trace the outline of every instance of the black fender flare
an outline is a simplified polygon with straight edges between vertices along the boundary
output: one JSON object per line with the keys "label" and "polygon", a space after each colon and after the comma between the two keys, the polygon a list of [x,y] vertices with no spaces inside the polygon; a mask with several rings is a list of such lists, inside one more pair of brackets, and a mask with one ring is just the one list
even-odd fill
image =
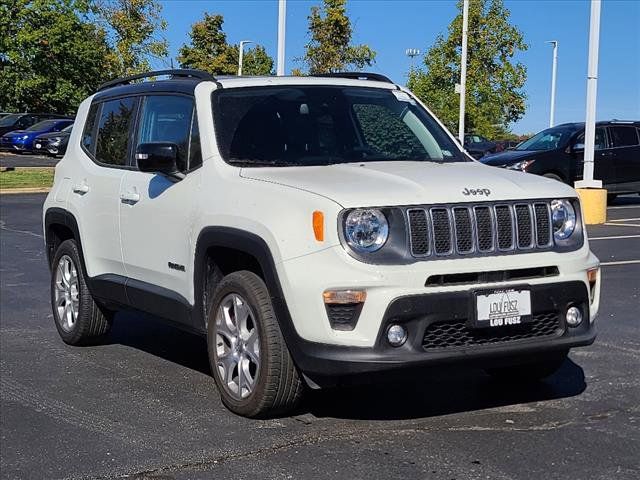
{"label": "black fender flare", "polygon": [[55,244],[51,235],[51,226],[56,225],[60,225],[69,229],[72,233],[74,239],[77,243],[83,270],[87,272],[82,244],[77,221],[74,215],[67,210],[57,207],[51,207],[46,210],[44,218],[44,233],[46,246],[46,250],[48,262],[50,268],[53,260]]}
{"label": "black fender flare", "polygon": [[260,265],[283,336],[295,362],[302,354],[300,348],[302,339],[298,335],[293,324],[289,310],[286,303],[271,250],[265,241],[258,235],[237,228],[216,226],[204,228],[199,234],[195,249],[194,282],[194,297],[193,322],[196,329],[203,331],[205,326],[203,294],[204,294],[206,257],[207,250],[213,247],[223,247],[242,251],[254,257]]}

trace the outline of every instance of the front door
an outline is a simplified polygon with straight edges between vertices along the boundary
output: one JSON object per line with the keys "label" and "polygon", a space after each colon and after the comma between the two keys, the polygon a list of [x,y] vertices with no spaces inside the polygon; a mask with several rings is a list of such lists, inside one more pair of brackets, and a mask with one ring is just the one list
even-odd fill
{"label": "front door", "polygon": [[[615,166],[613,160],[613,153],[604,127],[597,127],[595,133],[594,171],[594,180],[601,180],[604,186],[613,184],[615,181]],[[584,131],[576,137],[572,147],[575,157],[575,180],[583,180],[584,156]]]}
{"label": "front door", "polygon": [[[135,145],[157,142],[170,142],[178,146],[178,168],[186,174],[183,180],[172,179],[160,174],[141,172],[135,168],[127,172],[122,184],[120,199],[120,219],[122,248],[125,269],[129,278],[127,292],[132,303],[147,301],[141,295],[141,291],[152,289],[161,296],[170,297],[179,302],[193,304],[193,293],[191,289],[193,275],[192,250],[195,241],[193,228],[197,212],[197,193],[200,185],[201,165],[200,147],[193,98],[179,95],[150,95],[143,100],[138,128],[135,137]],[[146,310],[154,311],[147,306]]]}

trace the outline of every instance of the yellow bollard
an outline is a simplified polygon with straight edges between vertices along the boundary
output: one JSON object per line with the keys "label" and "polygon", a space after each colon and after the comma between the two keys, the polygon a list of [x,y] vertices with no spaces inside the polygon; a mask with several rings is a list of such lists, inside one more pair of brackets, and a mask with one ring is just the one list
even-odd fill
{"label": "yellow bollard", "polygon": [[607,204],[607,190],[600,188],[578,188],[576,189],[581,201],[582,212],[586,224],[589,225],[602,224],[606,222]]}

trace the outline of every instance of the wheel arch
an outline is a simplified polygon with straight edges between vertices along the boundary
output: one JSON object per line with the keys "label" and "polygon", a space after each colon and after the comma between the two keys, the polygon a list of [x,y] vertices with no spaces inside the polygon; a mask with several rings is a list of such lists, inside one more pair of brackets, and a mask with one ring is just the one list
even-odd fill
{"label": "wheel arch", "polygon": [[[243,230],[230,227],[206,227],[199,234],[196,246],[194,262],[194,298],[193,321],[195,329],[204,330],[205,326],[207,278],[211,262],[221,258],[220,254],[229,253],[240,254],[235,268],[229,268],[229,265],[221,265],[221,269],[224,274],[239,270],[248,270],[252,271],[262,278],[268,289],[283,334],[293,355],[295,348],[290,340],[292,335],[296,335],[286,303],[277,272],[272,251],[264,239],[253,233]],[[225,261],[234,261],[225,256]]]}
{"label": "wheel arch", "polygon": [[66,240],[71,239],[75,240],[78,247],[83,270],[87,272],[80,234],[77,221],[74,215],[67,210],[57,207],[51,207],[45,212],[44,227],[45,243],[48,262],[50,268],[57,248],[59,244]]}

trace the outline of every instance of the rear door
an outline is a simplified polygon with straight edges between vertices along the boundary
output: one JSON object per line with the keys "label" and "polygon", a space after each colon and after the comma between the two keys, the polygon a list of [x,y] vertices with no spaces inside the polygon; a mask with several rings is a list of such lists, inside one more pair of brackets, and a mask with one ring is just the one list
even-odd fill
{"label": "rear door", "polygon": [[621,191],[640,191],[640,141],[638,128],[632,125],[614,125],[609,127],[610,134],[612,142],[612,149],[616,172],[616,190]]}
{"label": "rear door", "polygon": [[[129,278],[127,292],[133,304],[145,301],[140,295],[140,290],[151,289],[158,293],[165,289],[164,295],[176,298],[172,291],[188,301],[192,296],[191,290],[193,271],[191,246],[195,244],[193,226],[198,211],[196,198],[200,184],[202,159],[193,96],[174,94],[147,95],[141,105],[138,126],[134,142],[135,146],[145,143],[170,142],[177,145],[179,160],[178,168],[186,175],[184,179],[178,181],[159,174],[138,171],[136,164],[125,176],[121,190],[120,213],[121,237],[125,269]],[[153,309],[146,305],[148,311]]]}
{"label": "rear door", "polygon": [[[118,214],[120,185],[126,171],[130,145],[130,139],[137,103],[136,97],[125,97],[94,104],[90,107],[79,147],[74,149],[74,153],[81,157],[70,181],[72,186],[69,203],[76,213],[89,277],[94,277],[115,275],[125,280],[120,243],[120,230]],[[122,289],[115,297],[124,299],[124,283]]]}

